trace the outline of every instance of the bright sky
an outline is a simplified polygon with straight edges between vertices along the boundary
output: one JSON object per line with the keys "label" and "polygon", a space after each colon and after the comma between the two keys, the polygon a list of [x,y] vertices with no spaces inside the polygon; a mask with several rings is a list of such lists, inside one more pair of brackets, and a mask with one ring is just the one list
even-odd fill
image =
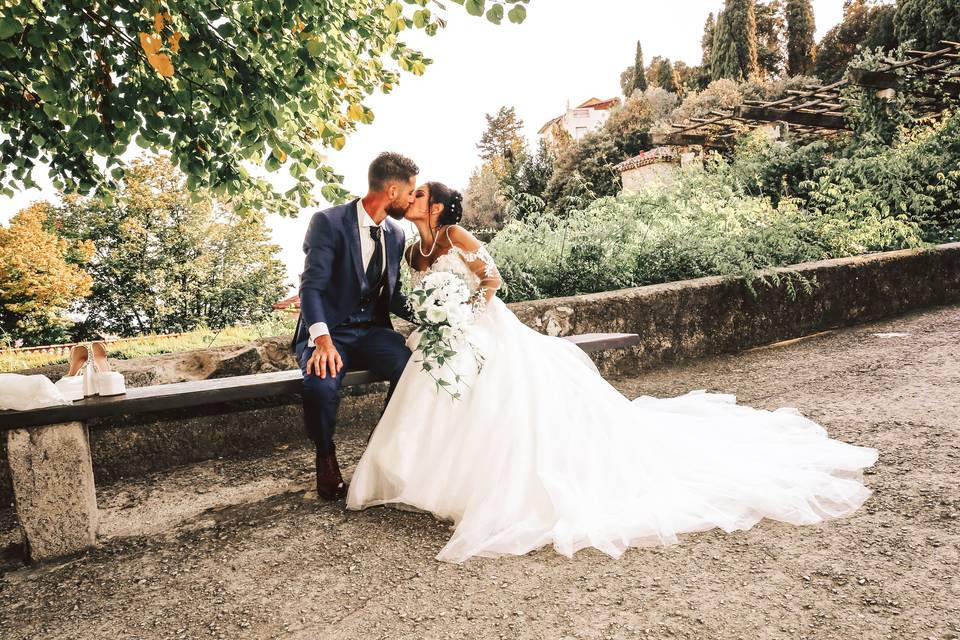
{"label": "bright sky", "polygon": [[[330,153],[331,163],[345,178],[346,187],[359,195],[365,192],[367,165],[381,150],[395,150],[413,158],[421,167],[420,179],[441,181],[462,190],[478,160],[476,145],[485,127],[484,113],[494,113],[503,105],[514,106],[532,143],[541,124],[564,112],[568,100],[573,106],[591,97],[608,98],[620,95],[619,77],[622,70],[633,62],[636,40],[640,40],[647,63],[655,54],[695,65],[701,61],[700,40],[707,15],[723,6],[722,0],[675,0],[669,3],[635,0],[530,0],[527,20],[520,26],[505,21],[500,27],[468,15],[463,8],[449,3],[448,27],[431,38],[418,31],[409,34],[407,42],[435,60],[422,78],[406,74],[391,94],[374,96],[367,101],[377,118],[350,137],[343,151]],[[297,282],[302,265],[301,244],[311,211],[303,211],[297,219],[270,219],[274,241],[281,246],[291,286]],[[56,197],[45,176],[35,175],[35,179],[46,188],[18,193],[11,199],[0,197],[0,224],[34,200]],[[818,40],[842,17],[842,0],[813,0]]]}

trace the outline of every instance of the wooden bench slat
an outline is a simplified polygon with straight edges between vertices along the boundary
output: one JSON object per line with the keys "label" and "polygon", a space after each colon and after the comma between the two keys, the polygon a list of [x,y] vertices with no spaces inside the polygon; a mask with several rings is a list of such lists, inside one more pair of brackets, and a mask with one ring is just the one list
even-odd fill
{"label": "wooden bench slat", "polygon": [[[112,397],[92,397],[69,405],[46,407],[25,411],[0,411],[0,432],[19,428],[86,420],[93,418],[130,414],[146,413],[211,404],[300,393],[302,389],[302,373],[297,369],[293,370],[149,386],[129,389],[126,394]],[[595,333],[565,337],[588,353],[614,348],[631,346],[640,342],[637,334]],[[343,386],[353,386],[385,380],[367,371],[351,371],[346,374]]]}
{"label": "wooden bench slat", "polygon": [[571,336],[564,338],[581,347],[585,352],[590,353],[615,348],[622,348],[635,345],[640,342],[640,338],[638,334],[619,333],[591,333]]}

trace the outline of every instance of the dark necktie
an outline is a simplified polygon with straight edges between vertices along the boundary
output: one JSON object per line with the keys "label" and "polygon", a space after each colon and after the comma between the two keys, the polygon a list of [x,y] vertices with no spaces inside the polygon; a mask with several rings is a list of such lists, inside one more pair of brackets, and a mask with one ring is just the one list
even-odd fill
{"label": "dark necktie", "polygon": [[378,296],[381,277],[383,269],[383,251],[381,237],[381,228],[373,225],[370,229],[370,234],[375,246],[374,251],[366,270],[366,276],[368,283],[371,296]]}

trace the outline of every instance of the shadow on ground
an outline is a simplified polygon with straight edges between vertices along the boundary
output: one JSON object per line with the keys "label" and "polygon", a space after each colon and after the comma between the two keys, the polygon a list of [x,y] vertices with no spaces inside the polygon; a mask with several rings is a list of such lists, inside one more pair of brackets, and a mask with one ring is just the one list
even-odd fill
{"label": "shadow on ground", "polygon": [[[217,460],[100,488],[105,540],[100,548],[57,564],[25,568],[15,558],[16,536],[10,511],[0,513],[7,551],[0,561],[0,627],[3,638],[593,638],[960,638],[960,307],[950,307],[682,366],[661,369],[613,382],[627,395],[673,395],[700,388],[737,394],[741,402],[765,408],[793,406],[824,425],[834,438],[878,448],[881,458],[865,478],[875,494],[852,518],[810,527],[794,527],[765,521],[749,532],[693,534],[670,548],[631,550],[616,562],[590,549],[569,560],[546,548],[523,557],[472,560],[458,567],[433,560],[449,534],[448,525],[423,514],[377,508],[358,513],[310,499],[311,457],[306,449],[291,448],[253,459]],[[362,452],[366,429],[341,434],[340,450],[350,471]]]}

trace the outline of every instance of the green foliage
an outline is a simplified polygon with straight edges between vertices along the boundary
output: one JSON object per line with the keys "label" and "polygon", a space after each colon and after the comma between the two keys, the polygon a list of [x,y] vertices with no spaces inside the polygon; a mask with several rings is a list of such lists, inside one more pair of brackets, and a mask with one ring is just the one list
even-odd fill
{"label": "green foliage", "polygon": [[582,206],[583,199],[616,194],[620,188],[620,175],[614,166],[650,147],[650,130],[656,122],[665,119],[677,103],[677,94],[658,87],[650,87],[644,92],[634,94],[613,111],[601,129],[585,136],[580,140],[561,147],[557,150],[551,174],[543,191],[537,195],[544,200],[546,208],[562,216],[568,210]]}
{"label": "green foliage", "polygon": [[[565,219],[547,215],[530,222],[511,221],[492,241],[491,248],[506,283],[504,296],[509,301],[593,292],[712,275],[747,278],[748,282],[772,284],[771,275],[762,272],[771,267],[874,250],[919,246],[922,242],[917,225],[898,216],[885,216],[879,211],[853,210],[827,201],[815,213],[804,209],[798,200],[784,197],[776,207],[768,197],[752,195],[732,165],[714,158],[705,170],[686,170],[675,184],[599,199]],[[810,286],[810,282],[796,281],[790,285]]]}
{"label": "green foliage", "polygon": [[682,82],[678,70],[674,65],[669,58],[663,58],[655,55],[646,71],[646,80],[649,85],[653,87],[659,87],[670,92],[677,93],[682,90]]}
{"label": "green foliage", "polygon": [[[274,0],[270,2],[119,1],[104,3],[33,1],[0,3],[0,194],[34,186],[30,171],[47,165],[57,187],[69,192],[110,194],[118,185],[126,168],[122,157],[132,144],[155,151],[165,150],[186,177],[188,190],[205,187],[221,198],[231,197],[240,213],[271,210],[291,215],[311,203],[314,180],[324,185],[323,197],[336,202],[347,195],[320,148],[341,148],[358,123],[371,123],[375,114],[362,102],[377,90],[388,92],[399,82],[401,71],[421,75],[431,61],[401,41],[404,29],[421,29],[432,35],[446,23],[427,0]],[[470,12],[500,23],[507,5],[510,22],[522,22],[527,0],[453,0]],[[266,180],[252,176],[244,166],[245,160],[274,171],[286,165],[298,184],[285,194],[278,194]]]}
{"label": "green foliage", "polygon": [[723,73],[726,68],[735,64],[735,60],[731,59],[727,59],[731,51],[729,47],[725,45],[729,40],[729,29],[723,11],[719,11],[717,15],[716,23],[713,33],[713,40],[711,48],[711,56],[709,61],[710,75],[711,80],[717,80],[723,77]]}
{"label": "green foliage", "polygon": [[757,62],[760,75],[764,77],[781,77],[785,70],[785,26],[784,7],[782,0],[770,0],[766,2],[757,2],[755,7],[756,21],[757,53]]}
{"label": "green foliage", "polygon": [[620,84],[623,95],[627,96],[631,95],[633,91],[634,73],[635,65],[630,65],[623,70],[620,75]]}
{"label": "green foliage", "polygon": [[[900,77],[902,86],[898,88],[893,99],[877,96],[875,91],[852,85],[843,88],[842,96],[846,105],[845,115],[854,132],[854,140],[862,146],[881,145],[889,145],[895,143],[902,133],[913,121],[910,107],[915,98],[911,94],[908,77],[904,68],[895,71]],[[862,49],[850,59],[848,67],[872,70],[880,67],[886,57],[886,52],[881,48],[875,49]]]}
{"label": "green foliage", "polygon": [[524,144],[522,135],[523,123],[521,119],[517,117],[514,107],[502,106],[495,115],[485,114],[487,125],[477,146],[481,157],[486,161],[492,161],[497,160],[503,162],[511,161],[513,157]]}
{"label": "green foliage", "polygon": [[574,144],[569,146],[558,154],[553,173],[544,191],[544,198],[550,207],[557,211],[565,211],[584,197],[615,195],[620,189],[620,176],[614,167],[626,157],[618,145],[619,141],[605,128],[589,133]]}
{"label": "green foliage", "polygon": [[[852,147],[814,174],[813,178],[799,185],[810,209],[823,215],[837,215],[842,210],[861,216],[901,222],[915,227],[923,240],[930,242],[950,242],[960,240],[960,114],[955,114],[932,126],[920,127],[908,132],[898,144],[893,146]],[[878,229],[878,237],[860,243],[866,250],[877,250],[906,227],[895,229]]]}
{"label": "green foliage", "polygon": [[57,229],[63,237],[92,244],[95,254],[84,267],[93,278],[92,294],[79,306],[87,317],[78,330],[81,338],[100,333],[127,335],[180,332],[204,326],[216,329],[239,323],[258,322],[270,313],[271,305],[285,294],[285,269],[275,255],[280,249],[269,241],[269,232],[260,216],[241,216],[209,195],[199,203],[193,203],[184,176],[172,168],[164,157],[151,162],[135,161],[111,202],[69,195],[55,211]]}
{"label": "green foliage", "polygon": [[[892,98],[878,96],[875,91],[854,85],[845,88],[842,95],[847,106],[845,114],[854,132],[854,143],[861,146],[898,144],[910,128],[914,123],[917,103],[928,95],[944,94],[942,100],[948,103],[952,100],[938,86],[943,80],[931,75],[921,75],[911,72],[904,66],[893,71],[898,77],[898,86]],[[850,60],[848,68],[874,70],[886,65],[889,60],[899,61],[909,57],[906,52],[910,47],[905,43],[892,52],[879,47],[874,49],[863,48]],[[960,71],[960,61],[951,69],[946,69],[947,73]]]}
{"label": "green foliage", "polygon": [[[631,94],[635,91],[645,91],[647,88],[646,74],[641,71],[640,73],[633,73],[631,91],[627,95]],[[643,55],[641,45],[639,41],[637,41],[635,59],[633,68],[636,70],[644,70],[645,66],[643,60]]]}
{"label": "green foliage", "polygon": [[91,278],[74,263],[89,257],[92,248],[84,243],[72,243],[60,237],[50,228],[51,207],[44,203],[37,203],[14,214],[7,227],[0,226],[0,334],[7,343],[28,346],[47,344],[65,340],[73,324],[65,315],[72,305],[90,293]]}
{"label": "green foliage", "polygon": [[758,73],[757,25],[755,7],[755,0],[726,0],[724,9],[719,16],[713,47],[711,65],[713,79],[728,78],[739,80],[745,80]]}
{"label": "green foliage", "polygon": [[815,20],[811,0],[786,0],[787,55],[787,71],[789,75],[809,75],[814,71],[815,55]]}
{"label": "green foliage", "polygon": [[936,50],[941,48],[940,40],[960,41],[960,11],[955,0],[898,0],[893,23],[893,27],[896,39],[903,42],[910,40],[914,41],[914,47],[925,50]]}
{"label": "green foliage", "polygon": [[704,31],[701,40],[701,46],[702,54],[701,65],[709,67],[712,56],[712,52],[715,35],[716,26],[716,21],[713,12],[710,12],[704,26]]}
{"label": "green foliage", "polygon": [[[917,126],[904,130],[896,145],[883,145],[873,138],[873,144],[864,144],[856,139],[832,143],[820,141],[799,146],[773,141],[754,135],[741,142],[731,164],[732,172],[750,193],[769,197],[774,204],[783,199],[794,199],[814,215],[834,221],[823,226],[833,230],[824,244],[832,253],[843,254],[870,251],[896,244],[896,237],[919,238],[926,242],[948,242],[960,239],[960,115],[953,114],[932,125]],[[856,232],[846,223],[850,221],[870,220],[869,233]]]}
{"label": "green foliage", "polygon": [[803,198],[808,191],[799,185],[814,177],[817,170],[823,167],[836,150],[836,144],[821,140],[799,146],[769,139],[762,131],[757,130],[739,141],[731,162],[732,172],[750,194],[768,196],[776,207],[782,198]]}
{"label": "green foliage", "polygon": [[463,224],[470,228],[500,228],[508,215],[509,203],[505,192],[516,193],[518,189],[541,193],[543,186],[538,186],[534,169],[522,135],[523,123],[517,116],[514,108],[504,106],[494,115],[486,114],[487,126],[477,146],[483,161],[480,167],[472,172],[465,194]]}
{"label": "green foliage", "polygon": [[491,162],[485,162],[473,171],[469,179],[468,185],[464,193],[464,210],[461,224],[470,229],[491,228],[500,228],[504,222],[506,215],[506,202],[500,187],[501,176]]}
{"label": "green foliage", "polygon": [[[204,327],[172,337],[168,335],[147,335],[115,342],[107,343],[108,357],[112,359],[129,359],[169,353],[174,353],[207,348],[246,344],[259,339],[278,336],[289,336],[293,332],[295,325],[295,317],[289,314],[275,312],[256,324],[233,326],[215,331]],[[67,357],[41,352],[24,353],[9,351],[0,351],[0,372],[9,372],[67,362]]]}
{"label": "green foliage", "polygon": [[739,85],[732,80],[724,78],[719,80],[712,81],[705,90],[698,92],[692,92],[688,94],[678,108],[671,114],[670,119],[675,122],[684,122],[694,117],[703,117],[713,110],[733,108],[742,102],[743,96]]}
{"label": "green foliage", "polygon": [[730,181],[726,173],[698,171],[685,174],[677,185],[600,199],[564,220],[544,218],[536,226],[512,222],[492,241],[491,248],[507,286],[506,298],[514,300],[599,291],[709,275],[750,275],[767,266],[818,258],[822,253],[795,230],[801,217],[795,206],[780,212],[765,199],[747,196]]}
{"label": "green foliage", "polygon": [[[639,93],[628,99],[621,105],[613,110],[601,129],[611,136],[621,160],[634,156],[645,149],[649,148],[649,130],[654,120],[650,99],[646,93]],[[675,96],[676,94],[657,87],[647,90],[652,95],[660,95],[664,93]]]}
{"label": "green foliage", "polygon": [[501,180],[500,187],[506,201],[506,217],[521,220],[540,213],[545,209],[546,204],[543,198],[548,183],[554,171],[554,154],[546,140],[540,140],[536,154],[531,154],[523,148],[514,163],[514,171]]}
{"label": "green foliage", "polygon": [[848,64],[855,55],[860,47],[869,49],[882,48],[885,52],[895,48],[898,42],[890,28],[891,20],[895,7],[888,5],[872,5],[863,0],[853,0],[846,5],[842,21],[827,32],[818,45],[815,69],[815,75],[825,82],[829,83],[840,79],[846,71]]}

